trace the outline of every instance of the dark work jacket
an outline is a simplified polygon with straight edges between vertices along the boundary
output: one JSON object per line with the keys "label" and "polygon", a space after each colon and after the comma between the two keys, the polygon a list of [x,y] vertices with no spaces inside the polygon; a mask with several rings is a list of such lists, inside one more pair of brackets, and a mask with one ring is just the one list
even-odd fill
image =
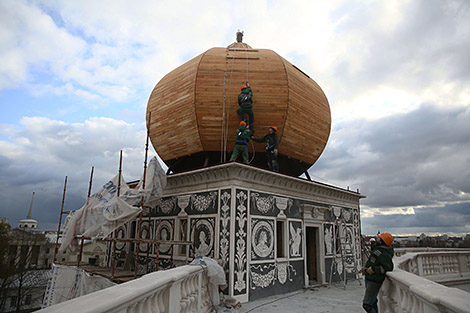
{"label": "dark work jacket", "polygon": [[278,149],[279,145],[279,139],[276,133],[274,132],[271,134],[269,134],[269,133],[262,138],[251,138],[256,142],[265,142],[265,147],[266,151],[273,151],[274,149]]}
{"label": "dark work jacket", "polygon": [[253,94],[250,86],[242,90],[238,97],[238,104],[241,106],[239,107],[247,108],[251,108],[253,99],[252,101]]}
{"label": "dark work jacket", "polygon": [[393,247],[389,247],[385,245],[378,245],[372,249],[371,254],[365,265],[366,268],[371,267],[375,273],[371,275],[367,274],[365,275],[365,279],[370,281],[383,282],[385,278],[385,272],[392,271],[394,267],[392,259],[394,254],[394,250]]}
{"label": "dark work jacket", "polygon": [[236,144],[237,145],[247,145],[251,137],[252,133],[252,131],[245,126],[243,125],[241,125],[237,131]]}

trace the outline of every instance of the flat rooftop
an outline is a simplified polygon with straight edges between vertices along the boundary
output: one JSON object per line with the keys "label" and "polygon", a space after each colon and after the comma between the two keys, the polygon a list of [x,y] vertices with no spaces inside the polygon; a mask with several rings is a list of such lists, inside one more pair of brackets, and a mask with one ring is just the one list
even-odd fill
{"label": "flat rooftop", "polygon": [[253,312],[280,313],[335,313],[347,312],[348,313],[363,313],[362,302],[365,289],[364,284],[360,285],[358,280],[348,282],[345,290],[342,284],[338,285],[332,285],[329,287],[319,287],[308,289],[304,289],[290,293],[272,296],[245,303],[241,307],[238,312],[243,313]]}

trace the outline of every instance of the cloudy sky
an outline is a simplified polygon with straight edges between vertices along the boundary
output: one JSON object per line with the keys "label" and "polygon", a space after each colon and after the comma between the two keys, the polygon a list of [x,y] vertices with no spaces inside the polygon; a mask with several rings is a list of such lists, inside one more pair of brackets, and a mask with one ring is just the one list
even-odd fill
{"label": "cloudy sky", "polygon": [[28,213],[32,192],[36,192],[32,216],[38,220],[42,229],[55,229],[57,224],[65,176],[68,180],[65,209],[78,209],[86,198],[91,167],[95,167],[93,191],[97,189],[117,172],[120,148],[124,154],[124,176],[126,180],[137,179],[141,173],[145,140],[145,110],[151,90],[163,76],[186,61],[213,47],[224,47],[234,42],[237,29],[245,30],[244,41],[256,48],[272,49],[308,74],[322,87],[330,102],[333,123],[330,139],[324,153],[309,172],[315,180],[359,191],[368,197],[361,201],[363,232],[369,234],[387,230],[397,235],[428,233],[456,235],[470,233],[470,2],[429,0],[397,1],[234,1],[116,1],[49,1],[1,0],[0,9],[0,217],[7,217],[13,226]]}

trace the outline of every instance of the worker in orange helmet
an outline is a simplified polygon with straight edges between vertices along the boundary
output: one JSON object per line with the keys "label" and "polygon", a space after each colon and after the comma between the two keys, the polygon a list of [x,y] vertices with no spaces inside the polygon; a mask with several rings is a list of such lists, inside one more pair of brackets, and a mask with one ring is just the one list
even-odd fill
{"label": "worker in orange helmet", "polygon": [[376,239],[376,243],[373,247],[370,255],[362,271],[365,276],[365,294],[363,300],[363,307],[367,313],[378,313],[377,298],[380,288],[386,276],[385,273],[393,270],[393,263],[392,259],[394,254],[394,250],[392,246],[394,240],[392,235],[386,231],[382,233],[379,233]]}
{"label": "worker in orange helmet", "polygon": [[249,129],[244,121],[241,121],[239,127],[236,132],[237,133],[236,142],[234,149],[231,156],[230,161],[235,161],[238,157],[240,153],[242,156],[243,162],[247,164],[249,163],[248,144],[248,143],[252,136],[252,131]]}
{"label": "worker in orange helmet", "polygon": [[276,126],[269,126],[268,134],[261,138],[256,138],[252,137],[253,141],[258,142],[265,142],[265,146],[268,168],[276,172],[279,172],[279,168],[277,159],[278,155],[279,139],[277,134],[278,130]]}
{"label": "worker in orange helmet", "polygon": [[[248,126],[251,131],[254,131],[253,126],[254,128],[254,115],[252,110],[253,100],[253,94],[250,86],[247,80],[247,83],[241,86],[241,92],[238,97],[239,108],[237,111],[237,113],[243,121],[247,122]],[[244,116],[248,115],[248,119]]]}

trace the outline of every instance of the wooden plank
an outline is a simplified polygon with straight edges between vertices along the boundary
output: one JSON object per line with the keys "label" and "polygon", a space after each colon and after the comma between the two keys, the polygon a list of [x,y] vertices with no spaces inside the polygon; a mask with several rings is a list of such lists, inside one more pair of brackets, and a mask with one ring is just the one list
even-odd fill
{"label": "wooden plank", "polygon": [[[313,163],[323,150],[328,139],[331,125],[331,115],[327,99],[320,87],[303,73],[271,50],[262,49],[249,51],[248,59],[244,49],[235,49],[213,48],[165,76],[152,92],[148,106],[153,118],[155,112],[159,117],[150,128],[151,137],[158,153],[165,160],[202,151],[217,151],[221,148],[223,116],[223,107],[225,106],[226,127],[228,131],[227,144],[231,150],[235,139],[235,132],[239,123],[237,98],[240,91],[240,85],[245,83],[247,76],[254,93],[253,111],[255,115],[255,129],[257,136],[264,136],[270,126],[275,125],[279,128],[279,135],[281,139],[280,153],[294,157],[308,163]],[[255,144],[256,151],[264,151],[263,144]]]}

